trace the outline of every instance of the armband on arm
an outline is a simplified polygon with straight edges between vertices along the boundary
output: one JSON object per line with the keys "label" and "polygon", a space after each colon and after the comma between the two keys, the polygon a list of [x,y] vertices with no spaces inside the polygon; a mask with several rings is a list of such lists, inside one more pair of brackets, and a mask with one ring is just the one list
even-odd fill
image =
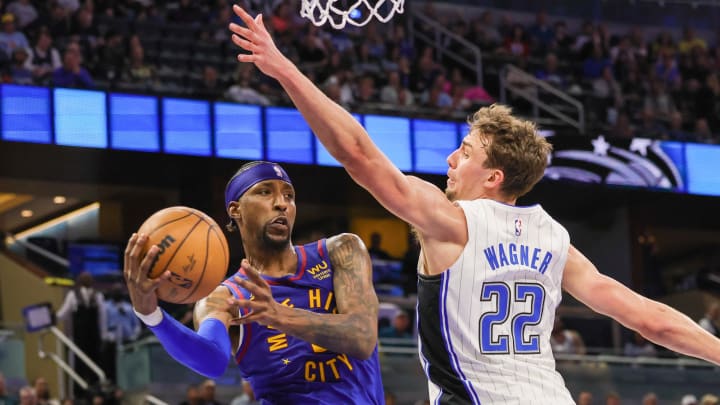
{"label": "armband on arm", "polygon": [[168,353],[177,361],[196,372],[205,376],[212,378],[220,377],[224,372],[229,362],[231,351],[230,338],[226,327],[220,319],[208,318],[201,323],[197,333],[188,328],[166,313],[159,309],[148,315],[136,314],[149,328],[156,336]]}

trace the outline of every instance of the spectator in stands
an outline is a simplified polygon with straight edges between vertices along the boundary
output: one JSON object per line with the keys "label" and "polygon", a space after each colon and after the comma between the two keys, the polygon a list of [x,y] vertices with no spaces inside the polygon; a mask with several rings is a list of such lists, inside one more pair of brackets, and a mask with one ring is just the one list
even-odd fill
{"label": "spectator in stands", "polygon": [[378,333],[378,336],[382,338],[388,338],[411,339],[413,336],[411,326],[410,318],[407,312],[400,309],[393,319],[391,325],[381,328]]}
{"label": "spectator in stands", "polygon": [[249,381],[244,380],[242,383],[242,394],[236,397],[231,401],[230,405],[260,405],[260,402],[255,399],[255,396]]}
{"label": "spectator in stands", "polygon": [[718,398],[718,396],[711,394],[707,394],[703,395],[700,401],[700,405],[719,405],[720,403],[720,398]]}
{"label": "spectator in stands", "polygon": [[378,232],[373,232],[370,237],[370,244],[368,248],[368,252],[371,258],[372,259],[391,260],[392,258],[390,254],[385,251],[382,247],[382,235]]}
{"label": "spectator in stands", "polygon": [[704,329],[715,336],[720,336],[720,304],[717,302],[711,302],[706,308],[705,314],[697,323]]}
{"label": "spectator in stands", "polygon": [[37,398],[34,391],[32,387],[28,386],[25,386],[19,389],[19,400],[18,405],[37,405]]}
{"label": "spectator in stands", "polygon": [[592,80],[592,84],[594,101],[594,111],[599,120],[607,121],[608,109],[617,109],[621,107],[623,103],[622,92],[620,85],[615,79],[610,65],[606,65],[602,70],[601,76]]}
{"label": "spectator in stands", "polygon": [[0,371],[0,404],[5,405],[13,405],[17,404],[16,398],[11,395],[7,390],[6,383],[4,375]]}
{"label": "spectator in stands", "polygon": [[384,399],[385,397],[385,405],[396,405],[397,403],[397,399],[394,393],[387,391],[385,393]]}
{"label": "spectator in stands", "polygon": [[26,48],[17,48],[13,50],[11,63],[9,71],[10,71],[10,76],[13,83],[25,85],[29,85],[33,84],[33,74],[31,70],[27,68],[28,53]]}
{"label": "spectator in stands", "polygon": [[59,3],[51,3],[51,10],[48,25],[52,38],[66,38],[71,34],[72,26],[70,17],[71,13]]}
{"label": "spectator in stands", "polygon": [[698,118],[695,122],[695,127],[694,131],[695,137],[696,142],[710,144],[714,144],[718,143],[718,138],[713,135],[709,126],[707,119],[703,118]]}
{"label": "spectator in stands", "polygon": [[37,400],[37,405],[60,405],[59,400],[55,398],[51,398],[49,387],[47,380],[43,377],[37,377],[33,383],[33,387]]}
{"label": "spectator in stands", "polygon": [[610,61],[605,54],[602,45],[598,44],[592,44],[592,50],[590,56],[583,61],[583,78],[590,80],[601,78],[606,67],[611,66]]}
{"label": "spectator in stands", "polygon": [[524,29],[521,25],[517,24],[513,28],[511,36],[507,37],[504,42],[504,48],[507,53],[513,56],[518,57],[528,57],[530,54],[530,48],[529,44],[525,35]]}
{"label": "spectator in stands", "polygon": [[444,74],[440,74],[436,76],[434,81],[430,88],[425,91],[420,97],[421,104],[426,107],[434,110],[444,115],[449,112],[453,104],[453,98],[444,90],[446,79]]}
{"label": "spectator in stands", "polygon": [[676,81],[681,80],[680,72],[679,70],[677,61],[672,51],[666,50],[664,49],[655,65],[655,74],[659,80],[663,80],[668,87],[673,87]]}
{"label": "spectator in stands", "polygon": [[[107,327],[104,295],[93,287],[94,281],[92,275],[88,272],[81,272],[76,279],[75,288],[69,291],[66,295],[62,305],[56,314],[58,319],[71,321],[72,338],[75,344],[91,359],[96,360],[100,358],[100,343],[104,340]],[[75,370],[80,376],[91,384],[97,380],[97,376],[82,361],[75,359]],[[75,394],[82,394],[82,389],[76,385]]]}
{"label": "spectator in stands", "polygon": [[105,34],[103,43],[98,49],[97,53],[96,74],[105,80],[112,82],[120,78],[125,68],[126,58],[126,49],[123,36],[120,32],[110,29]]}
{"label": "spectator in stands", "polygon": [[207,379],[201,384],[200,393],[200,397],[202,405],[222,405],[221,402],[217,401],[215,397],[216,384],[213,380]]}
{"label": "spectator in stands", "polygon": [[566,329],[561,318],[556,316],[553,329],[551,334],[550,341],[553,353],[558,354],[558,353],[567,354],[585,354],[586,350],[583,340],[577,331]]}
{"label": "spectator in stands", "polygon": [[388,81],[386,85],[381,89],[380,96],[380,100],[381,102],[404,107],[411,106],[414,104],[414,97],[410,90],[403,86],[400,80],[400,75],[398,71],[394,70],[385,73]]}
{"label": "spectator in stands", "polygon": [[668,129],[666,133],[667,135],[662,138],[680,141],[690,141],[694,140],[694,136],[691,132],[686,131],[684,127],[683,116],[681,112],[675,109],[670,115],[670,120]]}
{"label": "spectator in stands", "polygon": [[80,8],[75,17],[75,22],[72,28],[72,37],[77,40],[84,53],[83,57],[88,64],[92,65],[96,57],[98,47],[102,41],[100,34],[95,24],[92,9],[86,6]]}
{"label": "spectator in stands", "polygon": [[682,397],[681,401],[681,405],[698,405],[698,401],[696,396],[691,394],[687,394]]}
{"label": "spectator in stands", "polygon": [[656,394],[652,392],[651,392],[644,395],[641,402],[642,405],[658,405],[658,399]]}
{"label": "spectator in stands", "polygon": [[636,131],[639,136],[644,137],[658,139],[666,132],[666,129],[659,120],[657,120],[655,111],[651,106],[647,106],[641,111],[640,124]]}
{"label": "spectator in stands", "polygon": [[139,337],[141,331],[140,320],[133,314],[132,306],[126,297],[122,283],[112,287],[105,302],[105,306],[107,323],[107,330],[103,346],[103,359],[102,364],[107,377],[112,381],[116,381],[116,356],[118,346],[134,341]]}
{"label": "spectator in stands", "polygon": [[620,395],[614,392],[611,392],[607,394],[606,399],[606,404],[604,405],[620,405],[620,399],[621,401]]}
{"label": "spectator in stands", "polygon": [[23,32],[16,30],[15,17],[12,13],[4,13],[0,18],[0,22],[2,25],[2,30],[0,33],[0,51],[3,51],[8,57],[12,57],[13,51],[18,48],[29,48],[29,43]]}
{"label": "spectator in stands", "polygon": [[420,249],[420,244],[417,238],[412,231],[409,232],[407,237],[408,241],[408,248],[403,257],[402,270],[404,281],[404,287],[403,287],[405,296],[413,294],[417,294],[417,279],[418,269],[417,271]]}
{"label": "spectator in stands", "polygon": [[184,401],[179,404],[181,405],[201,405],[202,402],[198,388],[194,385],[190,385],[186,391],[186,397]]}
{"label": "spectator in stands", "polygon": [[631,341],[626,342],[624,349],[624,356],[643,357],[654,357],[657,355],[657,351],[654,345],[650,342],[645,339],[640,333],[634,332],[633,337]]}
{"label": "spectator in stands", "polygon": [[660,80],[652,80],[650,83],[650,91],[644,101],[644,107],[649,108],[656,112],[657,117],[665,121],[669,120],[670,117],[675,108],[674,102],[671,96],[666,90],[666,85],[664,81]]}
{"label": "spectator in stands", "polygon": [[535,77],[552,85],[560,89],[565,89],[566,85],[566,79],[560,72],[558,68],[558,58],[556,54],[552,52],[546,54],[544,66],[535,72]]}
{"label": "spectator in stands", "polygon": [[195,91],[197,96],[203,98],[203,99],[214,100],[220,99],[227,88],[225,84],[220,78],[217,69],[212,66],[206,65],[203,69],[202,78],[199,84],[195,86]]}
{"label": "spectator in stands", "polygon": [[13,14],[16,19],[16,26],[22,30],[26,28],[38,19],[38,12],[37,10],[30,0],[15,0],[7,5],[6,12]]}
{"label": "spectator in stands", "polygon": [[582,391],[578,394],[577,405],[592,405],[593,403],[593,396],[591,392],[587,391]]}
{"label": "spectator in stands", "polygon": [[435,62],[433,55],[434,51],[432,47],[425,47],[420,54],[420,55],[412,69],[412,75],[410,81],[410,89],[414,92],[419,94],[430,88],[436,76],[441,73],[442,69],[440,65]]}
{"label": "spectator in stands", "polygon": [[256,68],[250,64],[240,64],[236,76],[236,83],[229,88],[225,94],[225,97],[230,100],[241,103],[265,105],[266,106],[271,104],[271,101],[260,92],[251,86],[255,81]]}
{"label": "spectator in stands", "polygon": [[82,56],[80,47],[77,42],[70,42],[65,50],[63,57],[63,66],[53,71],[52,78],[52,85],[60,87],[94,88],[94,83],[89,73],[82,65]]}
{"label": "spectator in stands", "polygon": [[33,77],[36,84],[45,85],[49,84],[54,70],[59,69],[62,65],[60,55],[57,49],[52,46],[52,38],[47,27],[41,27],[38,33],[35,45],[29,49],[29,56],[26,62],[26,67],[32,71]]}
{"label": "spectator in stands", "polygon": [[125,69],[122,77],[124,81],[131,83],[140,84],[148,87],[154,85],[156,74],[154,66],[146,62],[144,56],[144,49],[140,43],[135,43],[130,46],[130,55],[129,62]]}
{"label": "spectator in stands", "polygon": [[535,51],[539,54],[543,54],[552,44],[555,38],[555,33],[552,26],[548,22],[547,14],[545,10],[541,10],[536,15],[536,23],[528,29],[528,35],[531,43]]}
{"label": "spectator in stands", "polygon": [[375,103],[379,101],[378,95],[376,91],[375,80],[372,75],[368,74],[360,76],[357,85],[355,97],[355,101],[356,105],[361,106],[368,103]]}
{"label": "spectator in stands", "polygon": [[678,49],[681,54],[686,54],[697,48],[704,50],[708,49],[707,48],[707,44],[703,38],[697,36],[694,29],[691,27],[687,26],[683,28],[683,36],[681,40],[678,45]]}

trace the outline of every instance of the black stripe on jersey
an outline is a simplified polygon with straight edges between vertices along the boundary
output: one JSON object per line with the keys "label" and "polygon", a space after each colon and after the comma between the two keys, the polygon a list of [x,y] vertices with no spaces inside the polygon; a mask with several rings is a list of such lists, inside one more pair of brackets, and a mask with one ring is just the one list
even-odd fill
{"label": "black stripe on jersey", "polygon": [[442,299],[441,295],[442,275],[428,276],[418,274],[418,324],[419,336],[422,346],[422,355],[428,362],[428,376],[431,382],[441,388],[441,394],[439,400],[439,404],[472,404],[473,402],[460,378],[454,371],[451,363],[450,354],[447,350],[446,343],[443,338],[442,331],[443,326],[442,322],[440,300]]}

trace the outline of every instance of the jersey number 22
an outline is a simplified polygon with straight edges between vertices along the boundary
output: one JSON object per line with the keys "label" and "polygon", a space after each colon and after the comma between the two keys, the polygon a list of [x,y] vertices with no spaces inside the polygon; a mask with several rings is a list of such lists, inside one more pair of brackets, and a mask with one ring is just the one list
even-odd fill
{"label": "jersey number 22", "polygon": [[[531,354],[540,352],[540,335],[529,335],[529,339],[525,339],[524,328],[529,325],[536,325],[540,323],[544,306],[545,291],[541,284],[535,283],[515,283],[514,293],[507,284],[501,282],[483,283],[481,295],[481,301],[495,301],[497,310],[483,314],[479,320],[479,337],[481,354],[509,354],[511,345],[515,354]],[[507,323],[510,315],[512,303],[531,301],[531,312],[522,312],[515,315],[510,321],[510,335],[502,334],[493,339],[493,326]]]}

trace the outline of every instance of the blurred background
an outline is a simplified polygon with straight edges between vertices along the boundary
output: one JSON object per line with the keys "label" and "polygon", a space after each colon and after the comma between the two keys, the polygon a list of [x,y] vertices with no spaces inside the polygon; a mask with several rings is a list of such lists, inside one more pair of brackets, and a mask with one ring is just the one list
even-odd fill
{"label": "blurred background", "polygon": [[[0,372],[0,401],[32,403],[229,404],[243,394],[242,378],[232,364],[222,378],[211,382],[177,365],[133,318],[122,284],[122,251],[129,236],[151,213],[171,205],[186,205],[209,213],[220,225],[227,222],[222,195],[226,182],[245,161],[264,159],[280,162],[292,177],[297,191],[298,217],[292,240],[296,245],[349,230],[361,236],[373,257],[375,287],[380,298],[381,359],[388,403],[419,404],[427,399],[426,384],[416,353],[415,307],[417,247],[406,223],[394,218],[353,182],[317,141],[278,84],[249,65],[239,65],[226,26],[234,17],[228,0],[0,0]],[[519,204],[540,204],[570,231],[572,242],[605,273],[643,294],[678,309],[717,335],[720,331],[720,215],[716,215],[720,194],[720,0],[459,1],[410,2],[388,22],[339,30],[315,26],[300,17],[298,0],[252,1],[239,2],[253,13],[263,12],[278,45],[326,94],[353,113],[398,167],[444,188],[447,156],[466,133],[466,118],[480,107],[500,101],[536,123],[555,149],[544,180]],[[582,404],[718,404],[720,369],[657,347],[567,296],[560,307],[552,341],[559,367],[574,397]],[[91,316],[98,334],[87,335],[69,325],[78,309],[68,298],[84,282],[93,287],[97,309]],[[237,234],[226,233],[231,248],[230,275],[243,257]],[[168,311],[189,325],[191,306],[166,305]],[[98,366],[86,368],[70,348],[77,344]],[[351,18],[362,19],[377,0],[365,0]],[[88,384],[78,388],[73,372]]]}

